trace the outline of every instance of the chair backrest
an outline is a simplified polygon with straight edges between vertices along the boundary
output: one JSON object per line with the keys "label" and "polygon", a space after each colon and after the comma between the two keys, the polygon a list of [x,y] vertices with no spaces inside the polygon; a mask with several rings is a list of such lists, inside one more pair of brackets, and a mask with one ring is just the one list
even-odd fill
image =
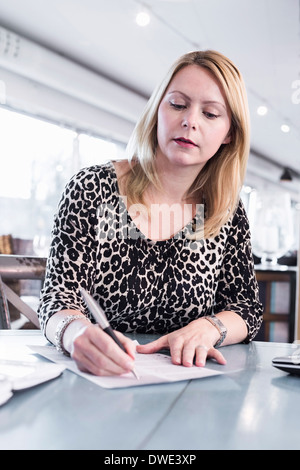
{"label": "chair backrest", "polygon": [[5,295],[3,282],[1,276],[0,277],[0,329],[10,329],[10,317],[7,300]]}
{"label": "chair backrest", "polygon": [[7,301],[8,301],[23,313],[27,319],[31,321],[39,329],[39,321],[36,312],[17,295],[5,282],[7,280],[20,280],[29,279],[36,280],[38,279],[44,281],[47,258],[33,256],[11,255],[4,255],[0,254],[0,329],[10,329],[10,318],[8,305]]}

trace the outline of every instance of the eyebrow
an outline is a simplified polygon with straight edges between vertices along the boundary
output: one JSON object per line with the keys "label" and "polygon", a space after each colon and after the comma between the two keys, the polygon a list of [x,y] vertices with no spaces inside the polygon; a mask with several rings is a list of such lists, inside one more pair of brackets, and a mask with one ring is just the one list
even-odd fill
{"label": "eyebrow", "polygon": [[[201,103],[206,104],[216,104],[221,105],[226,111],[226,106],[222,103],[216,100],[205,100]],[[178,93],[185,97],[187,100],[191,101],[191,98],[183,92],[178,90],[173,90],[168,93],[168,95],[175,93]]]}

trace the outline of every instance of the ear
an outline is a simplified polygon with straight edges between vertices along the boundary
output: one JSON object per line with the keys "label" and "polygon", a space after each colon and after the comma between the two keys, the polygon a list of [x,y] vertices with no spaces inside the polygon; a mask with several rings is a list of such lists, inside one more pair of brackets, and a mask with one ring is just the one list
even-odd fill
{"label": "ear", "polygon": [[229,132],[223,141],[222,144],[227,144],[231,142],[231,133]]}

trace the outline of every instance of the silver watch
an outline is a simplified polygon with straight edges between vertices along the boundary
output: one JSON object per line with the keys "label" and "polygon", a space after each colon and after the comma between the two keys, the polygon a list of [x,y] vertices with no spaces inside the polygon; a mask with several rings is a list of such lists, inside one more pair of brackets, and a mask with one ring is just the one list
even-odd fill
{"label": "silver watch", "polygon": [[217,316],[213,314],[213,315],[203,317],[207,320],[214,326],[216,327],[219,332],[220,336],[219,340],[216,342],[215,347],[219,347],[223,342],[225,339],[227,335],[227,329],[225,326]]}

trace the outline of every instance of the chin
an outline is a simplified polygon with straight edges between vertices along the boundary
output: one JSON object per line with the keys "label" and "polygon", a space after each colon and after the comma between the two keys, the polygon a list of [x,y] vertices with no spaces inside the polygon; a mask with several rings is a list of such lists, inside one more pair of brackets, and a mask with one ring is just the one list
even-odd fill
{"label": "chin", "polygon": [[171,162],[175,165],[185,167],[191,167],[198,166],[200,172],[200,169],[204,166],[206,162],[199,161],[199,159],[193,158],[193,157],[189,155],[183,155],[185,156],[180,155],[182,156],[178,156],[178,158],[173,158]]}

